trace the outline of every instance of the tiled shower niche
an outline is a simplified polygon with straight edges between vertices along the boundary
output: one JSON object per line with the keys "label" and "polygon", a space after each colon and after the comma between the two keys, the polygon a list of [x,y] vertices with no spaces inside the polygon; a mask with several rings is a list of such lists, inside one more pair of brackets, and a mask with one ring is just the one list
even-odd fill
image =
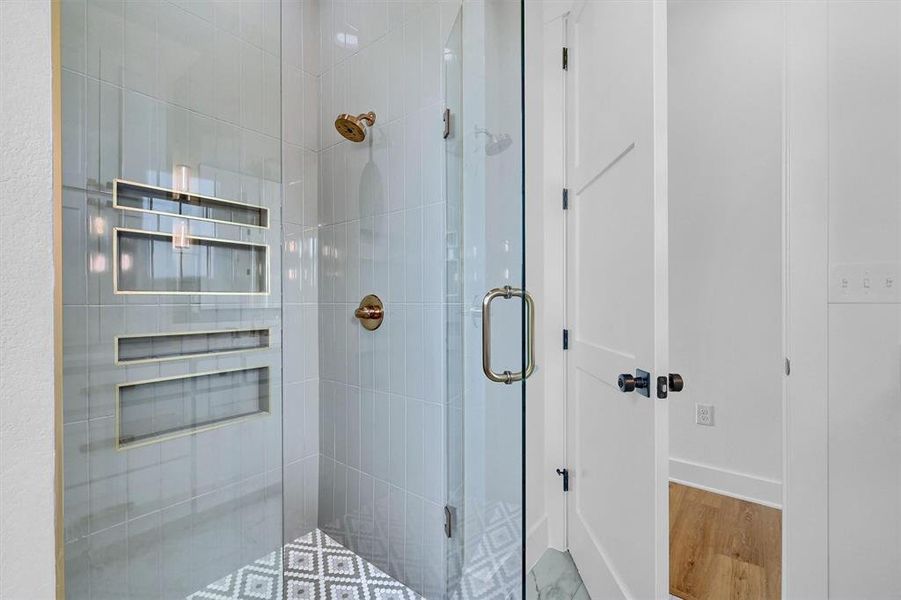
{"label": "tiled shower niche", "polygon": [[115,208],[150,213],[165,214],[200,220],[233,224],[252,227],[269,228],[269,211],[264,207],[206,196],[177,191],[125,181],[117,179],[114,183],[113,204]]}
{"label": "tiled shower niche", "polygon": [[270,329],[241,329],[203,332],[164,333],[145,335],[125,335],[116,337],[115,346],[115,360],[117,364],[134,364],[158,361],[177,360],[190,357],[210,356],[271,348],[271,333]]}
{"label": "tiled shower niche", "polygon": [[176,231],[172,233],[116,228],[114,233],[115,279],[115,293],[120,294],[187,294],[250,295],[269,294],[269,247],[265,245],[187,235],[178,230],[180,224],[175,224]]}
{"label": "tiled shower niche", "polygon": [[240,419],[269,415],[270,384],[268,366],[170,377],[118,385],[116,390],[117,426],[116,442],[118,450],[202,432],[206,430],[231,424]]}

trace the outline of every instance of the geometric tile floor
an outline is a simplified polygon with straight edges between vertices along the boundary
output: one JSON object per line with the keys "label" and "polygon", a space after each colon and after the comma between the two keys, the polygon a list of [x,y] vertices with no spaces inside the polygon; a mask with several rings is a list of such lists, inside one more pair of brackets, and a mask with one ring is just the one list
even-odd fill
{"label": "geometric tile floor", "polygon": [[455,554],[451,557],[454,562],[454,576],[459,571],[459,582],[451,581],[452,600],[505,600],[511,598],[522,599],[522,542],[521,538],[522,512],[519,505],[505,502],[490,502],[471,504],[464,517],[464,531],[469,531],[470,535],[462,537],[465,545],[462,558]]}
{"label": "geometric tile floor", "polygon": [[286,544],[281,552],[276,551],[188,596],[186,600],[422,600],[419,595],[340,544],[317,528],[305,536]]}

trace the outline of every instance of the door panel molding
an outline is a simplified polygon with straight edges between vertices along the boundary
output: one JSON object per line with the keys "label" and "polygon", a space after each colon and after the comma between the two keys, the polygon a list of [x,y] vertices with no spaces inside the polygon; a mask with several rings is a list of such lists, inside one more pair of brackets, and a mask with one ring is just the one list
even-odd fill
{"label": "door panel molding", "polygon": [[666,3],[649,1],[627,2],[583,2],[573,11],[567,36],[570,60],[567,75],[567,172],[571,174],[570,201],[567,213],[567,328],[570,332],[567,356],[567,454],[570,476],[568,545],[592,598],[668,598],[668,401],[619,391],[617,376],[643,369],[655,376],[668,373],[668,298],[666,96]]}

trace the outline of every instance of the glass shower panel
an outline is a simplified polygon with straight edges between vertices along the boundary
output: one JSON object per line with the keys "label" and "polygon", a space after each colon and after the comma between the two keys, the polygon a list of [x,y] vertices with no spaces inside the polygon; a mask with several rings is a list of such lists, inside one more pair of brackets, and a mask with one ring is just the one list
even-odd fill
{"label": "glass shower panel", "polygon": [[190,597],[214,583],[217,594],[233,589],[267,598],[281,597],[283,517],[282,417],[283,409],[281,95],[281,3],[276,0],[253,2],[160,2],[152,0],[62,0],[61,9],[63,164],[64,521],[67,599],[171,600]]}
{"label": "glass shower panel", "polygon": [[522,597],[524,544],[523,527],[523,435],[525,382],[492,383],[483,372],[483,325],[491,328],[490,361],[493,371],[524,371],[524,308],[520,300],[499,298],[491,305],[491,324],[483,323],[483,298],[493,288],[524,288],[524,259],[522,129],[521,4],[514,1],[464,2],[445,45],[445,98],[450,112],[446,138],[447,252],[448,503],[452,525],[448,556],[448,594],[454,598],[484,597],[515,598]]}
{"label": "glass shower panel", "polygon": [[461,582],[464,549],[461,520],[465,520],[463,432],[464,423],[463,398],[464,357],[463,352],[463,282],[462,237],[464,132],[461,128],[463,113],[462,26],[463,14],[462,7],[457,13],[449,35],[444,45],[445,141],[446,228],[447,246],[446,266],[447,330],[446,370],[447,404],[446,412],[447,452],[446,460],[447,496],[446,526],[449,534],[447,550],[446,578],[448,591],[458,590]]}

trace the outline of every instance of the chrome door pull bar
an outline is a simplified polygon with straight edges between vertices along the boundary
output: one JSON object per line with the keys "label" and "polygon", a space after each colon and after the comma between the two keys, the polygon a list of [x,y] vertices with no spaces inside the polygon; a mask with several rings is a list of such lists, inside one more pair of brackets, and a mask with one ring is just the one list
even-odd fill
{"label": "chrome door pull bar", "polygon": [[[528,378],[533,372],[535,367],[534,354],[534,340],[535,318],[534,302],[532,296],[526,290],[505,286],[501,288],[494,288],[484,296],[482,303],[482,362],[483,372],[489,380],[500,383],[511,384]],[[493,300],[501,297],[508,299],[515,297],[523,299],[527,311],[526,326],[526,363],[524,371],[512,372],[508,370],[498,373],[492,370],[491,363],[491,322],[490,307]]]}

